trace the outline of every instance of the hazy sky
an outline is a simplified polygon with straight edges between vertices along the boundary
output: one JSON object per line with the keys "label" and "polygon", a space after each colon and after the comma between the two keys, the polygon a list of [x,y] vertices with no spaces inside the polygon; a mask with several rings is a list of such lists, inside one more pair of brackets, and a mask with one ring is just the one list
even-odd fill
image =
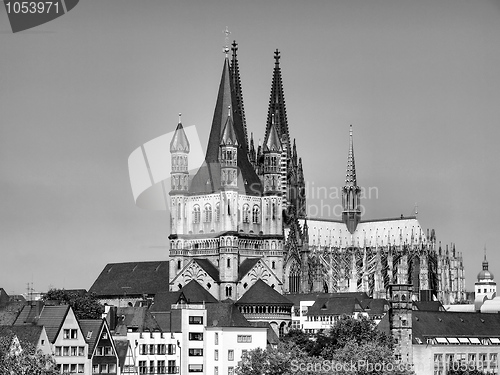
{"label": "hazy sky", "polygon": [[[203,145],[207,143],[223,61],[224,30],[227,25],[239,44],[239,59],[248,126],[256,139],[263,138],[274,62],[273,51],[279,47],[290,131],[297,140],[298,151],[303,160],[308,187],[340,188],[344,182],[347,157],[349,124],[353,125],[358,185],[375,188],[379,194],[363,201],[367,219],[411,215],[417,202],[419,220],[423,228],[434,228],[443,245],[454,242],[465,259],[467,289],[471,290],[487,246],[491,272],[500,276],[499,230],[500,184],[499,171],[500,107],[500,0],[440,0],[246,1],[84,0],[66,15],[34,29],[12,35],[3,5],[0,9],[0,284],[8,292],[25,292],[28,281],[40,292],[50,287],[89,288],[107,263],[168,259],[168,214],[136,208],[129,183],[128,157],[139,145],[175,129],[178,111],[183,113],[183,125],[196,125]],[[340,199],[308,200],[315,207],[339,205]]]}

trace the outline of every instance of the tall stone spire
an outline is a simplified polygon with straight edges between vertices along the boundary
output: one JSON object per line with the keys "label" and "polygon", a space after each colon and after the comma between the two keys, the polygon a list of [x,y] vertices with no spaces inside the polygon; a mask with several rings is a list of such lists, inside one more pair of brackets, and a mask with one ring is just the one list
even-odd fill
{"label": "tall stone spire", "polygon": [[232,119],[232,126],[238,143],[237,154],[237,162],[238,178],[241,178],[245,183],[240,186],[241,191],[251,195],[260,195],[262,192],[262,184],[248,158],[248,151],[245,132],[239,112],[234,108],[237,108],[236,90],[234,89],[229,60],[227,53],[228,48],[223,49],[226,54],[214,112],[204,164],[199,169],[191,182],[189,192],[192,193],[207,193],[219,191],[221,187],[219,158],[220,152],[220,146],[222,134],[229,117]]}
{"label": "tall stone spire", "polygon": [[270,130],[272,122],[272,115],[279,116],[275,121],[279,126],[277,131],[281,141],[287,143],[282,146],[289,153],[291,149],[285,102],[282,79],[279,59],[280,61],[280,53],[277,49],[275,52],[275,65],[273,75],[272,86],[270,96],[268,112],[266,130],[264,139],[266,139]]}
{"label": "tall stone spire", "polygon": [[342,221],[346,224],[348,231],[352,234],[356,230],[357,224],[361,221],[360,198],[360,189],[357,185],[354,155],[353,144],[352,125],[350,126],[348,159],[347,166],[346,179],[342,194],[343,204]]}
{"label": "tall stone spire", "polygon": [[235,91],[237,105],[236,109],[241,119],[244,131],[246,144],[248,145],[248,136],[246,120],[243,99],[239,66],[237,55],[238,46],[235,40],[232,44],[232,59],[230,67],[232,80],[232,84]]}

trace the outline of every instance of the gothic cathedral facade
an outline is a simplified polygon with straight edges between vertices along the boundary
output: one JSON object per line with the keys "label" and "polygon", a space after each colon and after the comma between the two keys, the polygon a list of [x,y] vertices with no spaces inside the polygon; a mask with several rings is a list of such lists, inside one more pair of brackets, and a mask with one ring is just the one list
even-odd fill
{"label": "gothic cathedral facade", "polygon": [[289,133],[280,63],[280,53],[276,51],[264,142],[255,148],[253,137],[248,138],[237,53],[237,45],[233,42],[231,60],[227,48],[204,164],[191,176],[188,161],[190,145],[180,120],[170,144],[171,160],[171,190],[169,194],[171,214],[170,233],[170,290],[178,290],[194,279],[219,300],[231,299],[237,302],[258,279],[282,294],[320,292],[364,292],[375,298],[385,298],[390,284],[412,284],[413,299],[439,299],[444,303],[462,300],[465,296],[465,284],[462,257],[454,249],[443,251],[433,231],[424,234],[416,217],[362,221],[360,206],[360,188],[356,181],[352,128],[350,132],[346,181],[342,193],[343,212],[340,220],[307,217],[306,190],[302,159],[298,157],[296,144]]}

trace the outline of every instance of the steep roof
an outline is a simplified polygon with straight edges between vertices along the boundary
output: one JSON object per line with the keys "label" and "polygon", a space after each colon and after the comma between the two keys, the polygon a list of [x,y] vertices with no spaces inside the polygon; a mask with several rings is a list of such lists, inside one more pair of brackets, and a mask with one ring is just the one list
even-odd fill
{"label": "steep roof", "polygon": [[89,291],[95,293],[100,297],[107,296],[139,295],[145,294],[153,295],[160,291],[168,289],[169,281],[169,261],[151,261],[149,262],[139,262],[113,263],[107,264],[92,286]]}
{"label": "steep roof", "polygon": [[104,320],[92,319],[83,319],[79,320],[80,326],[87,343],[89,346],[88,355],[90,359],[97,343],[99,339],[99,336],[103,327]]}
{"label": "steep roof", "polygon": [[274,289],[270,287],[267,283],[259,279],[251,286],[248,290],[237,302],[237,304],[273,304],[288,305],[292,307],[293,303]]}
{"label": "steep roof", "polygon": [[219,281],[219,271],[212,262],[207,259],[195,258],[194,261],[195,262],[214,280],[217,282]]}
{"label": "steep roof", "polygon": [[182,288],[181,291],[184,295],[189,303],[215,303],[219,301],[215,298],[203,287],[195,280],[192,280]]}
{"label": "steep roof", "polygon": [[412,312],[413,337],[418,338],[425,343],[425,338],[436,337],[472,337],[477,338],[490,337],[500,338],[500,314],[477,313],[457,312],[414,311]]}
{"label": "steep roof", "polygon": [[70,305],[62,305],[58,306],[44,306],[39,318],[37,324],[44,326],[48,337],[50,342],[54,343],[70,309]]}
{"label": "steep roof", "polygon": [[7,305],[9,302],[10,298],[8,294],[7,294],[3,288],[0,288],[0,308]]}
{"label": "steep roof", "polygon": [[174,133],[174,135],[170,143],[170,152],[176,152],[180,151],[182,152],[186,152],[186,153],[190,151],[190,145],[187,137],[183,128],[182,124],[179,118],[179,122],[177,127]]}
{"label": "steep roof", "polygon": [[118,307],[117,310],[117,325],[115,330],[118,334],[122,335],[126,335],[128,328],[134,329],[140,332],[147,331],[161,331],[160,327],[150,312],[147,307]]}
{"label": "steep roof", "polygon": [[150,312],[164,312],[171,311],[171,305],[178,303],[181,293],[180,291],[170,292],[172,291],[162,291],[155,294],[154,301],[150,308]]}
{"label": "steep roof", "polygon": [[234,131],[239,145],[237,153],[238,181],[243,182],[238,184],[238,188],[241,193],[252,195],[261,195],[263,190],[261,182],[249,160],[248,155],[245,130],[242,121],[238,108],[238,101],[236,97],[236,91],[233,86],[228,58],[225,58],[216,105],[213,118],[205,160],[191,182],[189,190],[191,194],[215,192],[221,190],[219,155],[219,149],[222,133],[228,117],[228,108],[230,107],[231,115],[233,122]]}
{"label": "steep roof", "polygon": [[413,301],[413,310],[424,311],[445,311],[444,307],[443,306],[440,301]]}
{"label": "steep roof", "polygon": [[23,326],[0,326],[0,337],[9,336],[17,336],[22,346],[24,343],[28,343],[36,347],[41,336],[44,328],[43,326],[31,325],[25,325]]}
{"label": "steep roof", "polygon": [[266,140],[265,138],[264,147],[264,151],[279,152],[281,152],[283,148],[277,131],[277,124],[275,123],[275,119],[279,118],[278,114],[274,115],[273,113],[272,118],[272,122]]}
{"label": "steep roof", "polygon": [[224,303],[220,302],[206,305],[207,313],[207,327],[250,327],[251,325],[239,310],[234,303]]}
{"label": "steep roof", "polygon": [[307,310],[307,315],[342,315],[344,314],[351,315],[355,312],[360,312],[364,311],[360,303],[356,298],[348,297],[341,297],[337,298],[318,298],[312,306]]}
{"label": "steep roof", "polygon": [[238,280],[241,280],[255,265],[259,262],[260,258],[246,258],[240,265],[238,271]]}
{"label": "steep roof", "polygon": [[266,328],[267,330],[267,344],[270,345],[277,345],[279,342],[279,338],[278,336],[272,327],[269,322],[259,321],[257,322],[250,322],[251,325],[255,327],[262,328]]}
{"label": "steep roof", "polygon": [[119,366],[122,370],[125,363],[130,345],[130,342],[127,340],[115,340],[115,347],[117,352],[119,364]]}

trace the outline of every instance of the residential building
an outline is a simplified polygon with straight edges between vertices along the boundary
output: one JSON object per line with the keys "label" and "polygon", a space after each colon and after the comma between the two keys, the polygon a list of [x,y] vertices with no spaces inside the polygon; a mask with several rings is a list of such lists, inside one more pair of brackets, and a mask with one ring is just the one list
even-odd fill
{"label": "residential building", "polygon": [[88,344],[88,357],[90,360],[92,374],[120,374],[117,350],[106,320],[102,319],[100,320],[80,320],[79,322],[84,336]]}

